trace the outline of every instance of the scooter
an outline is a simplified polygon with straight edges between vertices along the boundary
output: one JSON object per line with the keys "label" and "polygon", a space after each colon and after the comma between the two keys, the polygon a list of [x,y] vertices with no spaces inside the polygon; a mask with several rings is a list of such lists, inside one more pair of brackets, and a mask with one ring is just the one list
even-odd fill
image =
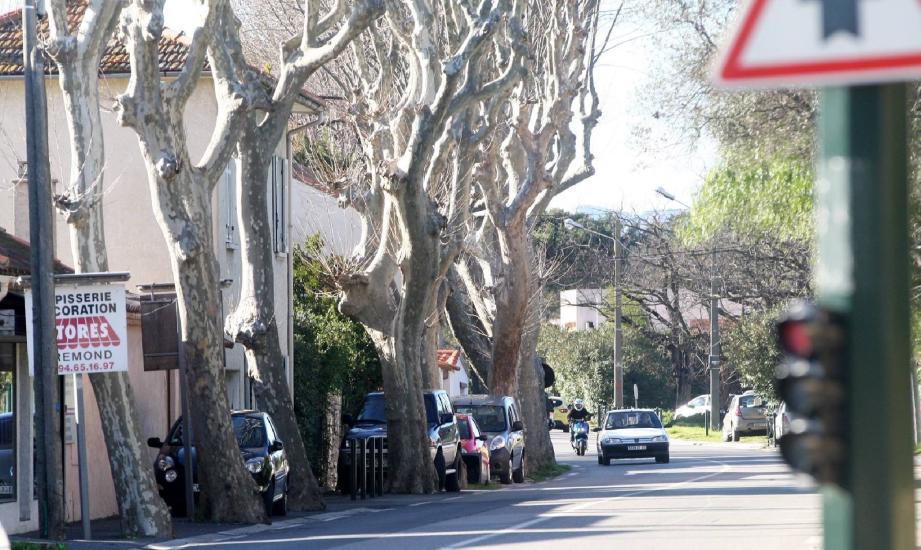
{"label": "scooter", "polygon": [[584,456],[587,448],[588,442],[589,425],[587,420],[577,420],[572,423],[571,429],[573,433],[573,437],[571,439],[571,445],[578,456]]}

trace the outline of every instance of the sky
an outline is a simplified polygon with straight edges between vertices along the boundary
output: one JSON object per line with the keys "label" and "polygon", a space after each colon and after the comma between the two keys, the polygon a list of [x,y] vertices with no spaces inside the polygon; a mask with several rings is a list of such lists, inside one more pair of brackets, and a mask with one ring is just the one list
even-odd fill
{"label": "sky", "polygon": [[[643,30],[635,21],[618,22],[610,42],[617,45],[601,56],[596,73],[596,84],[600,98],[602,116],[593,136],[592,148],[596,172],[594,176],[556,197],[550,207],[573,211],[618,210],[637,212],[683,208],[655,193],[656,188],[662,187],[675,196],[681,203],[690,204],[708,169],[716,159],[716,146],[705,140],[691,148],[684,146],[650,150],[635,133],[636,128],[648,122],[652,114],[640,101],[649,72],[660,54],[647,29]],[[179,30],[186,15],[181,5],[187,0],[166,0],[166,25]],[[0,13],[22,4],[22,0],[0,0]],[[602,9],[614,9],[616,0],[602,0]],[[680,136],[676,136],[675,142],[681,142]]]}

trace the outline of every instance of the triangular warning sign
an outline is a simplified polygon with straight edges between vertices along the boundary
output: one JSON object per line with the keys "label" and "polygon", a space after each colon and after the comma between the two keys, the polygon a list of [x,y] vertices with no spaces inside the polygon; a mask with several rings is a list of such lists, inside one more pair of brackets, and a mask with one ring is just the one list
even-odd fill
{"label": "triangular warning sign", "polygon": [[780,85],[799,85],[812,86],[910,80],[921,77],[921,0],[751,0],[740,12],[739,20],[716,63],[713,79],[717,84],[732,87],[772,87]]}

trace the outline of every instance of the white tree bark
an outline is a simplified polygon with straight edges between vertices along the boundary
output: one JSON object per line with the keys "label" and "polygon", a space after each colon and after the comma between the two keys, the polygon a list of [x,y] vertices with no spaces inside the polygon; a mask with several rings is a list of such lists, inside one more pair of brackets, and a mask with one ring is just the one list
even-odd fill
{"label": "white tree bark", "polygon": [[[539,283],[533,275],[530,227],[554,196],[593,174],[590,137],[600,115],[592,78],[598,50],[594,47],[599,8],[597,0],[574,2],[566,0],[529,0],[525,16],[527,22],[526,49],[535,53],[528,58],[528,73],[534,76],[521,82],[513,95],[510,125],[500,144],[490,149],[483,177],[477,178],[476,201],[481,201],[483,218],[465,252],[471,257],[454,267],[482,323],[492,337],[489,392],[498,395],[517,395],[521,401],[529,456],[529,469],[554,462],[553,453],[547,433],[543,387],[533,371],[538,325],[528,334],[530,299],[539,292]],[[465,348],[475,345],[469,337],[454,332]],[[479,266],[480,276],[471,275],[469,266]],[[581,128],[578,135],[571,130],[574,124]]]}
{"label": "white tree bark", "polygon": [[[361,0],[346,14],[346,2],[338,2],[330,12],[321,18],[316,2],[304,2],[305,21],[302,32],[281,46],[280,77],[271,96],[261,97],[247,117],[239,145],[242,167],[242,183],[240,191],[240,221],[243,262],[241,299],[237,308],[227,319],[227,331],[245,347],[256,400],[260,408],[271,415],[285,442],[292,470],[289,480],[289,506],[295,510],[315,510],[323,507],[320,488],[312,472],[297,422],[284,368],[284,354],[281,345],[276,318],[273,233],[269,207],[267,203],[269,174],[273,152],[288,126],[294,104],[308,78],[336,56],[383,11],[380,0]],[[232,52],[237,59],[242,60],[239,32],[223,34],[224,48]],[[259,74],[249,70],[241,72],[235,86],[259,90]],[[228,10],[225,26],[239,24]]]}
{"label": "white tree bark", "polygon": [[[99,108],[98,65],[107,43],[113,35],[124,2],[95,0],[89,2],[79,28],[73,34],[67,26],[67,7],[64,0],[52,0],[49,5],[50,37],[49,51],[56,63],[70,138],[71,155],[70,180],[66,192],[56,197],[57,208],[64,213],[69,226],[75,267],[78,272],[107,272],[108,268],[103,219],[103,189],[105,162],[104,137]],[[130,538],[138,536],[161,537],[170,536],[172,528],[168,509],[158,494],[153,474],[144,452],[141,430],[127,373],[89,374],[99,410],[124,535]]]}
{"label": "white tree bark", "polygon": [[[176,284],[190,395],[190,410],[198,461],[197,470],[202,490],[201,508],[203,516],[214,521],[258,522],[265,520],[265,512],[250,474],[244,469],[231,423],[222,358],[223,333],[220,312],[218,264],[213,240],[211,198],[214,187],[232,156],[248,109],[254,101],[254,91],[237,85],[234,76],[244,69],[221,37],[233,32],[227,0],[201,1],[196,3],[202,20],[191,34],[188,54],[182,71],[173,81],[162,81],[159,69],[159,40],[163,31],[163,0],[131,0],[123,15],[123,32],[131,61],[131,77],[127,90],[116,100],[120,123],[135,130],[148,173],[148,181],[156,217],[171,252],[171,265]],[[219,111],[210,144],[197,164],[192,161],[185,141],[184,109],[198,81],[206,56],[210,62]]]}
{"label": "white tree bark", "polygon": [[353,122],[364,146],[363,155],[370,178],[369,188],[351,191],[352,203],[361,212],[370,231],[360,251],[361,269],[340,278],[341,311],[363,323],[380,351],[387,402],[389,449],[389,483],[391,491],[419,493],[435,490],[422,394],[423,384],[434,377],[426,339],[427,327],[442,307],[437,292],[462,245],[468,223],[471,188],[478,151],[495,132],[494,120],[485,116],[488,103],[496,97],[502,97],[521,79],[520,51],[512,47],[521,41],[518,2],[513,0],[444,2],[433,0],[388,0],[386,17],[367,41],[353,46],[353,56],[341,79],[352,86]]}

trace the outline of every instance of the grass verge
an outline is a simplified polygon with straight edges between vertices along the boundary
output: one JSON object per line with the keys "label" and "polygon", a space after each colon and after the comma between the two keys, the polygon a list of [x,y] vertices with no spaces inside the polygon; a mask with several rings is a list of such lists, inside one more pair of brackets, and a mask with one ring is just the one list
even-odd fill
{"label": "grass verge", "polygon": [[564,464],[553,464],[541,468],[529,474],[528,479],[534,482],[539,482],[554,478],[571,470],[571,466]]}
{"label": "grass verge", "polygon": [[[722,433],[718,430],[716,431],[710,430],[708,436],[705,432],[705,428],[696,426],[673,426],[665,429],[671,438],[692,441],[722,442]],[[740,441],[750,443],[767,444],[767,440],[766,435],[762,435],[741,436]]]}
{"label": "grass verge", "polygon": [[919,445],[916,445],[914,453],[917,454],[915,455],[921,454],[921,443],[917,444]]}

